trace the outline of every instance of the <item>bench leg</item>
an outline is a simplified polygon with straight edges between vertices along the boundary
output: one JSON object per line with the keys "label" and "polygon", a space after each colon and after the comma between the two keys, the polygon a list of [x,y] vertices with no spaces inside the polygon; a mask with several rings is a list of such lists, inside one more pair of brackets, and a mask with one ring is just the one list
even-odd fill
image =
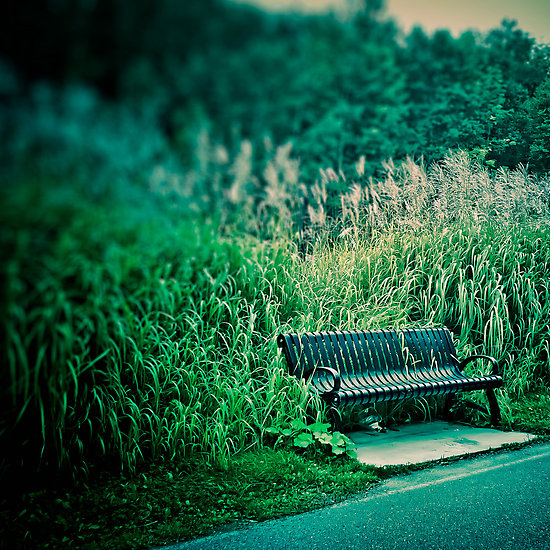
{"label": "bench leg", "polygon": [[[490,426],[499,427],[501,420],[501,415],[497,399],[492,388],[488,388],[486,391],[487,397],[489,403],[490,421]],[[450,419],[451,415],[450,411],[452,407],[456,402],[456,394],[452,393],[447,396],[446,399],[443,414],[443,418]],[[462,401],[463,403],[474,409],[484,413],[488,412],[485,408],[478,404],[466,399]]]}
{"label": "bench leg", "polygon": [[498,427],[501,421],[501,415],[497,399],[493,389],[489,387],[486,391],[489,404],[491,421],[491,426]]}

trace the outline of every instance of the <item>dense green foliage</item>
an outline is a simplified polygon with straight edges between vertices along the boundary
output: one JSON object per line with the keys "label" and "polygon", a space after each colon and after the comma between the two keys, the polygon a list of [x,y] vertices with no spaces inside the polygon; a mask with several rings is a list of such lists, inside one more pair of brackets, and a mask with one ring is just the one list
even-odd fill
{"label": "dense green foliage", "polygon": [[[287,498],[292,510],[307,509],[316,498],[298,503],[296,494],[280,493],[264,512],[247,508],[241,497],[232,502],[227,516],[217,504],[215,521],[200,520],[195,531],[173,511],[187,500],[196,467],[233,471],[240,456],[268,447],[289,427],[321,420],[323,409],[305,385],[288,376],[274,341],[280,331],[446,324],[453,331],[460,356],[477,352],[497,356],[507,383],[499,397],[507,426],[518,395],[548,387],[550,281],[548,179],[537,180],[520,171],[491,173],[460,153],[427,170],[411,163],[389,169],[385,179],[369,183],[374,189],[352,182],[336,220],[311,211],[316,223],[309,231],[309,251],[304,257],[289,232],[287,201],[280,199],[281,211],[271,207],[270,239],[260,240],[240,230],[226,237],[209,221],[183,218],[149,191],[137,202],[90,204],[77,194],[46,180],[2,196],[4,226],[1,243],[4,294],[2,364],[6,366],[2,397],[2,438],[7,470],[13,478],[23,473],[28,484],[31,472],[66,472],[80,479],[85,471],[94,479],[99,470],[139,472],[150,463],[189,465],[171,495],[145,504],[140,480],[128,481],[122,494],[109,487],[109,506],[97,504],[97,511],[113,509],[117,540],[145,541],[133,527],[119,530],[121,499],[141,495],[135,505],[152,521],[167,518],[155,531],[157,538],[187,536],[234,517],[261,517],[284,512]],[[80,498],[103,499],[81,487],[75,498],[60,495],[59,507],[73,503],[79,526],[69,540],[84,546],[95,538],[93,517],[81,510]],[[42,530],[48,518],[57,517],[51,536],[58,541],[67,536],[56,504],[30,517],[23,510],[21,518]],[[224,212],[236,207],[238,226],[249,227],[245,194],[241,204],[228,199]],[[384,411],[394,418],[412,418],[438,404],[418,400],[415,411]],[[32,493],[34,500],[24,499],[27,507],[45,503],[49,496]],[[163,488],[165,482],[154,477],[144,485]],[[218,497],[241,489],[213,488]],[[386,200],[373,203],[363,201],[375,193]],[[204,505],[202,495],[193,508],[198,515]],[[311,483],[303,472],[299,483]],[[32,205],[41,203],[40,214]],[[226,215],[226,234],[231,217]]]}
{"label": "dense green foliage", "polygon": [[[0,474],[31,485],[65,476],[83,482],[102,470],[125,476],[132,493],[137,473],[171,462],[183,488],[170,493],[168,507],[186,505],[192,473],[208,478],[286,460],[276,483],[296,479],[296,490],[254,507],[264,474],[258,471],[248,499],[240,486],[209,488],[197,501],[200,530],[235,517],[260,518],[310,506],[298,494],[311,480],[310,466],[317,460],[325,465],[314,470],[321,491],[330,486],[322,478],[334,466],[346,491],[356,490],[344,436],[326,434],[324,407],[306,385],[290,377],[275,344],[278,332],[445,324],[452,331],[460,354],[487,353],[496,357],[507,383],[499,395],[506,425],[513,423],[520,398],[550,386],[550,198],[549,51],[509,22],[483,36],[471,32],[455,38],[444,30],[429,36],[417,28],[406,37],[384,14],[382,2],[373,1],[346,22],[327,16],[270,15],[221,0],[193,2],[137,0],[131,9],[125,0],[85,2],[50,1],[13,4],[0,33],[0,233],[1,335],[0,446],[4,451]],[[390,417],[402,420],[438,408],[435,398],[383,411]],[[339,454],[329,459],[270,450],[286,443]],[[94,539],[95,521],[81,512],[72,544]],[[167,512],[173,527],[159,527],[158,538],[191,528],[192,518],[179,523]],[[165,513],[151,506],[147,512],[156,523]],[[45,525],[25,509],[18,516]],[[532,415],[538,430],[547,418]],[[63,524],[52,544],[63,542]],[[126,496],[111,494],[118,507]],[[356,410],[343,420],[352,426]],[[364,484],[371,474],[361,469]]]}
{"label": "dense green foliage", "polygon": [[[550,251],[547,227],[548,205],[542,192],[548,189],[548,180],[536,181],[519,172],[491,174],[462,154],[447,158],[443,169],[435,166],[429,173],[412,163],[391,171],[370,192],[386,198],[373,203],[363,201],[368,188],[356,182],[342,198],[340,217],[331,220],[310,208],[309,251],[304,259],[293,242],[284,182],[267,191],[279,194],[280,204],[269,207],[269,240],[260,241],[243,233],[255,220],[246,220],[248,195],[239,203],[229,194],[224,212],[236,207],[238,224],[230,226],[243,237],[224,237],[211,223],[179,218],[154,200],[152,191],[142,195],[142,207],[126,203],[89,206],[75,193],[63,195],[59,186],[44,182],[4,197],[2,241],[4,302],[2,359],[9,380],[2,393],[2,429],[11,449],[25,448],[29,451],[17,459],[26,467],[60,467],[76,473],[90,464],[107,461],[119,468],[133,468],[142,461],[198,456],[223,466],[234,453],[263,445],[267,429],[316,415],[319,405],[303,386],[289,379],[276,352],[275,338],[281,330],[351,329],[406,325],[447,325],[455,334],[461,352],[484,351],[500,360],[512,395],[547,384]],[[43,206],[39,215],[31,205],[38,201]]]}
{"label": "dense green foliage", "polygon": [[[326,16],[266,15],[250,7],[221,0],[183,2],[139,0],[130,6],[123,0],[76,4],[65,1],[35,2],[33,24],[15,25],[19,20],[28,20],[29,7],[15,4],[0,44],[4,57],[0,93],[8,109],[0,113],[9,154],[32,154],[56,141],[75,138],[65,126],[86,121],[92,111],[111,109],[104,101],[95,105],[73,86],[88,86],[121,106],[112,116],[133,119],[124,129],[104,121],[105,134],[129,140],[129,132],[152,132],[157,156],[165,141],[180,161],[188,162],[199,129],[208,129],[235,154],[243,138],[259,143],[268,135],[276,144],[292,139],[305,183],[313,184],[320,166],[347,169],[365,155],[367,173],[374,174],[384,160],[423,156],[426,162],[440,159],[451,149],[463,149],[492,166],[528,164],[532,170],[549,170],[550,144],[547,124],[549,47],[538,44],[510,21],[484,35],[469,32],[455,38],[444,29],[428,36],[418,27],[405,37],[393,21],[385,15],[382,2],[371,2],[347,22]],[[50,112],[49,127],[32,129],[22,116],[31,109],[35,116]],[[83,144],[81,154],[103,155],[92,137],[91,144]],[[53,89],[36,82],[53,82]]]}

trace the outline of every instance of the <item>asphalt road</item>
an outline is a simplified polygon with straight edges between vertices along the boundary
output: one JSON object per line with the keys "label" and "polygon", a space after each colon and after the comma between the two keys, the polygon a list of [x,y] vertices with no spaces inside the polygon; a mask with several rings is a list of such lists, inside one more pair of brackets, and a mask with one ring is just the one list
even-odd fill
{"label": "asphalt road", "polygon": [[262,523],[250,527],[167,547],[162,550],[234,550],[238,549],[257,550],[307,550],[429,549],[446,550],[479,549],[550,550],[550,444],[541,444],[518,450],[480,456],[406,475],[396,477],[379,484],[364,495],[317,511]]}

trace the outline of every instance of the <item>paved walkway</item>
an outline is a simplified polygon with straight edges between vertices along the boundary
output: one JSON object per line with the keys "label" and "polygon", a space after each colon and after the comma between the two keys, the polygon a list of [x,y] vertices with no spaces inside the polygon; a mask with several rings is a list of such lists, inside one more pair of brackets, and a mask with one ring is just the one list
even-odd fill
{"label": "paved walkway", "polygon": [[518,432],[506,432],[495,429],[475,427],[463,424],[439,421],[402,425],[395,429],[388,429],[384,434],[367,430],[354,432],[349,435],[356,445],[358,460],[363,463],[378,466],[383,466],[409,464],[415,464],[447,458],[477,453],[492,449],[498,449],[507,444],[522,443],[535,439],[534,435]]}
{"label": "paved walkway", "polygon": [[329,550],[411,549],[464,550],[468,549],[541,550],[550,548],[550,444],[544,443],[517,450],[487,454],[393,478],[379,484],[364,495],[327,508],[287,518],[256,524],[252,527],[167,547],[163,550],[234,550],[238,549],[257,550]]}

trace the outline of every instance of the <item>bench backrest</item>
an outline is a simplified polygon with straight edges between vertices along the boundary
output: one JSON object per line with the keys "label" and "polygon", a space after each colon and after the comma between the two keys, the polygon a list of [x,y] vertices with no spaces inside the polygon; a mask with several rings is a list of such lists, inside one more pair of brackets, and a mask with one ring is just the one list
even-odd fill
{"label": "bench backrest", "polygon": [[445,371],[456,369],[458,363],[450,332],[445,328],[423,328],[418,329],[322,332],[300,334],[283,334],[278,337],[278,344],[283,351],[291,373],[300,378],[304,372],[320,366],[330,367],[339,372],[341,376],[352,376],[362,373],[372,374],[390,372],[406,377],[409,371]]}

